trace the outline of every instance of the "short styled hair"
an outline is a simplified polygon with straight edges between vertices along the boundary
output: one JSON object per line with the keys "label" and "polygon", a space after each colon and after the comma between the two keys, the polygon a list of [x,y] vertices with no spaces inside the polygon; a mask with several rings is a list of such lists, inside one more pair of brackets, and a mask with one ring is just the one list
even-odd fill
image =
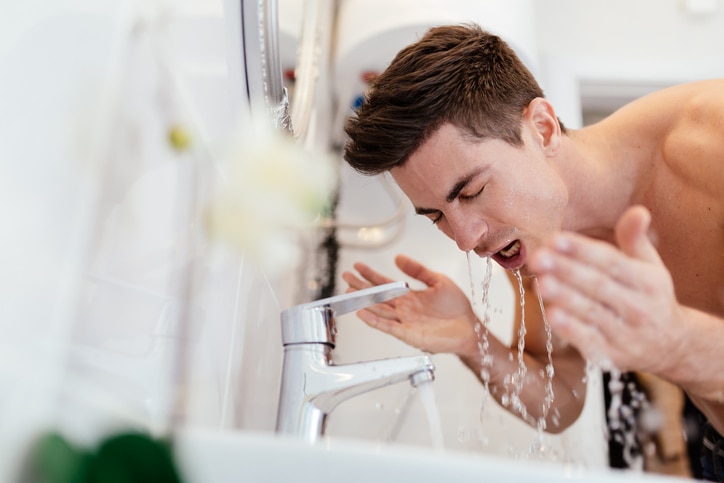
{"label": "short styled hair", "polygon": [[501,139],[515,146],[522,146],[521,123],[523,111],[533,99],[544,96],[542,90],[531,73],[505,41],[474,24],[433,27],[421,39],[400,51],[386,70],[373,80],[362,104],[355,114],[346,121],[345,130],[348,137],[343,157],[356,171],[369,175],[378,174],[401,165],[439,128],[446,123],[452,124],[474,139]]}

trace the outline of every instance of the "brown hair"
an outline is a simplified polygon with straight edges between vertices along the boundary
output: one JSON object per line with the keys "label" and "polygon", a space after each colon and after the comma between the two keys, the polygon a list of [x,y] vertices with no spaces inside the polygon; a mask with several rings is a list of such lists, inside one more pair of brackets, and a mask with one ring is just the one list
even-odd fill
{"label": "brown hair", "polygon": [[356,170],[365,174],[377,174],[401,165],[444,123],[451,123],[475,139],[496,138],[521,147],[521,121],[523,111],[534,98],[543,97],[543,93],[533,76],[507,44],[499,37],[485,31],[475,24],[433,27],[417,42],[400,51],[386,70],[373,81],[363,103],[355,115],[346,120],[345,131],[349,137],[343,158]]}

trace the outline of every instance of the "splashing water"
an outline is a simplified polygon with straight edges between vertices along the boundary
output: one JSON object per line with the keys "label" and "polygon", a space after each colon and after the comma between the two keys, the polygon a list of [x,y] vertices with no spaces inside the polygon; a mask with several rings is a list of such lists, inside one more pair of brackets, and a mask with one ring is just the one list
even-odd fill
{"label": "splashing water", "polygon": [[[607,412],[608,423],[607,430],[607,437],[614,440],[621,445],[623,459],[630,469],[637,471],[644,471],[644,458],[639,446],[636,429],[636,410],[647,406],[646,395],[636,389],[633,383],[626,385],[622,373],[608,362],[599,364],[603,370],[608,369],[610,377],[608,385],[610,396],[610,402]],[[624,392],[626,388],[630,396],[630,401],[625,401]]]}
{"label": "splashing water", "polygon": [[[490,397],[490,391],[489,387],[490,377],[490,368],[492,367],[493,357],[489,352],[489,337],[490,315],[489,288],[492,276],[492,263],[490,257],[485,257],[485,270],[481,285],[481,306],[482,319],[477,321],[474,328],[477,338],[477,344],[481,359],[480,377],[484,387],[484,396],[481,405],[481,416]],[[467,252],[469,276],[471,287],[471,297],[474,309],[478,308],[478,299],[475,292],[474,278],[472,273],[471,252]]]}

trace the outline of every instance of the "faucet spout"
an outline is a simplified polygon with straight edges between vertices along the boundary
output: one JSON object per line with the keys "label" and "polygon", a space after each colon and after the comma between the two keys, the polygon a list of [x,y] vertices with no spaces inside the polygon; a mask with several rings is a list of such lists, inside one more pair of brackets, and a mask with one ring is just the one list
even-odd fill
{"label": "faucet spout", "polygon": [[330,348],[322,344],[311,345],[288,346],[285,356],[285,365],[290,364],[297,371],[284,371],[282,383],[282,392],[277,421],[277,432],[295,434],[312,443],[324,433],[328,414],[338,405],[345,400],[370,391],[407,380],[414,385],[424,380],[429,381],[434,378],[434,367],[428,355],[411,356],[341,365],[334,365],[330,357]]}
{"label": "faucet spout", "polygon": [[417,374],[428,374],[432,376],[434,368],[428,356],[421,355],[355,363],[337,366],[333,365],[327,367],[328,378],[320,377],[312,383],[318,383],[318,394],[313,404],[326,412],[330,412],[339,404],[348,399],[367,392],[406,380],[410,380],[411,385]]}

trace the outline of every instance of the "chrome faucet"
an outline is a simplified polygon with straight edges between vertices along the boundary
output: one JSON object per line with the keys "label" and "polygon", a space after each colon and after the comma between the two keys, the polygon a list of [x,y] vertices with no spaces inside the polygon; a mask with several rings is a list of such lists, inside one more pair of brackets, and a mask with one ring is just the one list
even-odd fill
{"label": "chrome faucet", "polygon": [[405,282],[394,282],[291,307],[283,311],[281,317],[284,356],[282,378],[276,428],[277,433],[296,435],[306,441],[315,442],[324,434],[327,416],[340,403],[355,396],[389,385],[407,380],[414,386],[434,379],[434,367],[428,355],[411,356],[340,365],[335,365],[332,356],[336,332],[335,316],[361,309],[399,296],[410,290]]}

